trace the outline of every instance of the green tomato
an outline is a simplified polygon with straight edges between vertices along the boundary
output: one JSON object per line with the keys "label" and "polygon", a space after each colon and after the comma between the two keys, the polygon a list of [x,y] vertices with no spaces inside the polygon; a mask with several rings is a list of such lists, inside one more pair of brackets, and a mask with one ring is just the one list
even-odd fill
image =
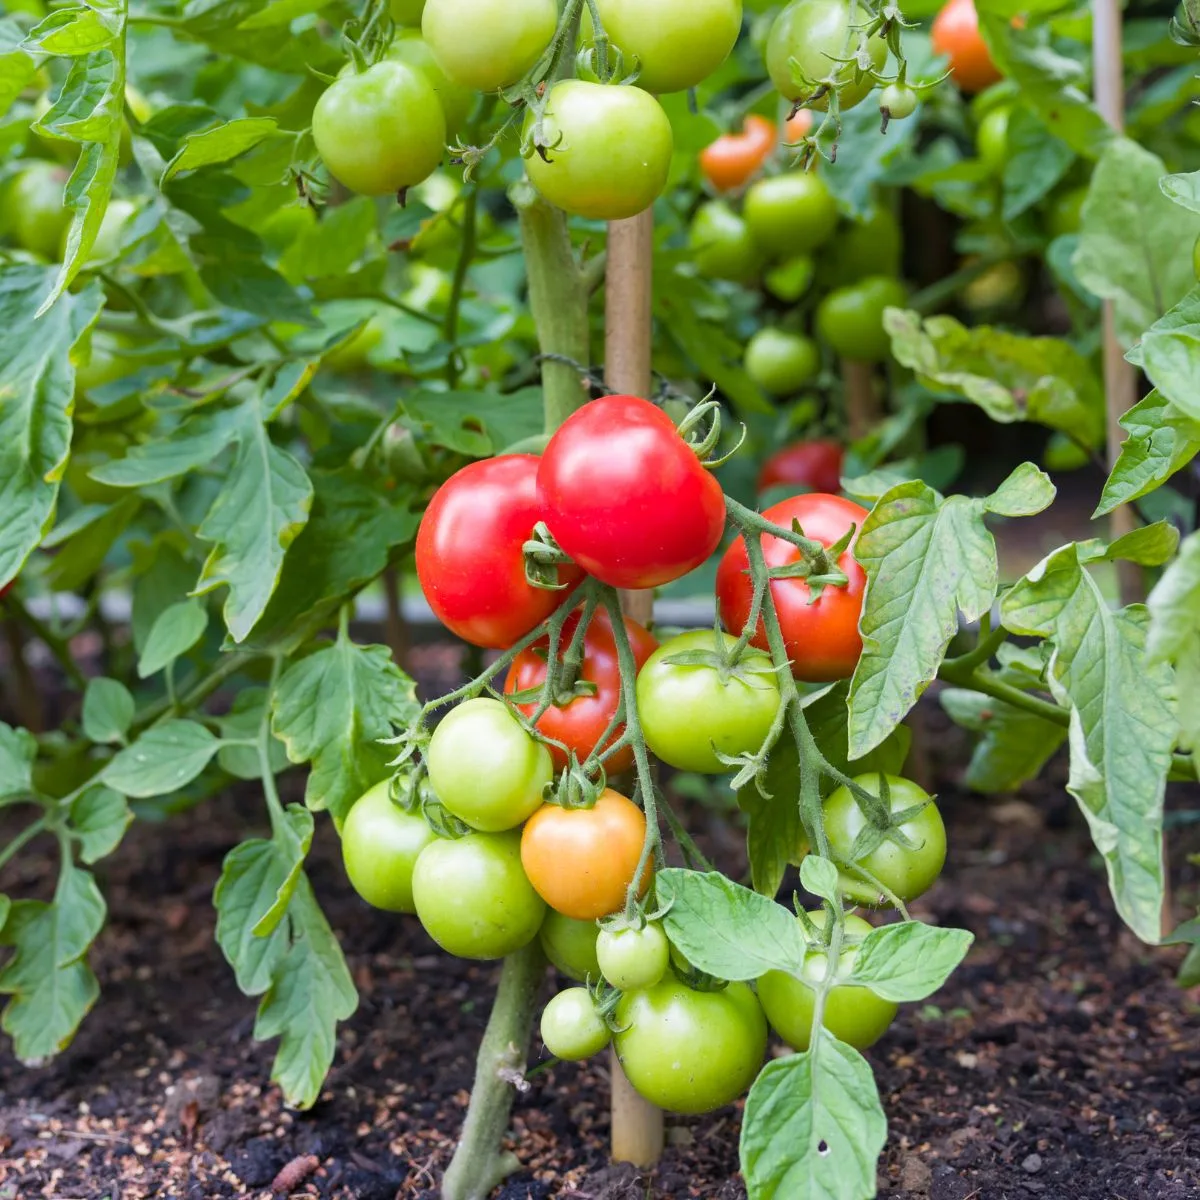
{"label": "green tomato", "polygon": [[822,300],[817,313],[817,327],[821,336],[840,357],[856,361],[874,362],[886,360],[890,353],[890,338],[883,326],[884,311],[889,307],[903,307],[907,301],[907,291],[900,281],[889,277],[875,276],[833,291]]}
{"label": "green tomato", "polygon": [[526,877],[520,861],[520,833],[510,832],[497,834],[474,833],[458,839],[435,839],[421,852],[416,861],[412,883],[415,911],[424,928],[440,947],[458,957],[485,960],[501,958],[528,944],[537,934],[547,908]]}
{"label": "green tomato", "polygon": [[359,331],[347,342],[324,356],[323,365],[339,373],[353,373],[369,367],[369,353],[382,343],[384,332],[384,325],[380,316],[376,314],[371,316]]}
{"label": "green tomato", "polygon": [[708,1112],[733,1101],[750,1085],[760,1069],[767,1044],[767,1022],[752,989],[737,981],[718,991],[697,992],[670,974],[652,988],[624,993],[616,1009],[615,1049],[629,1082],[645,1099],[666,1110],[690,1114]]}
{"label": "green tomato", "polygon": [[597,943],[600,930],[596,922],[575,919],[550,909],[547,913],[539,934],[543,950],[551,963],[565,976],[578,982],[599,979],[601,973],[597,953]]}
{"label": "green tomato", "polygon": [[476,829],[494,833],[520,825],[543,804],[543,789],[555,777],[550,751],[528,733],[506,705],[495,699],[475,698],[459,704],[435,728],[426,756],[431,787],[448,811]]}
{"label": "green tomato", "polygon": [[673,137],[669,118],[655,98],[639,88],[566,80],[553,85],[542,124],[548,145],[548,162],[535,152],[525,166],[531,182],[545,198],[568,213],[600,220],[627,219],[649,208],[666,186],[673,150]]}
{"label": "green tomato", "polygon": [[624,56],[625,70],[631,70],[636,59],[639,68],[638,87],[658,94],[683,91],[698,85],[724,63],[738,39],[742,21],[742,0],[657,0],[651,5],[645,0],[598,0],[597,8],[607,35]]}
{"label": "green tomato", "polygon": [[5,197],[5,205],[11,212],[11,230],[18,243],[26,250],[52,260],[57,258],[62,239],[71,219],[70,213],[64,206],[63,195],[68,176],[66,171],[52,163],[32,162],[12,181]]}
{"label": "green tomato", "polygon": [[453,81],[447,76],[418,30],[407,29],[398,31],[388,51],[388,59],[404,63],[424,75],[436,93],[444,114],[447,136],[455,136],[464,125],[475,102],[475,95],[471,90]]}
{"label": "green tomato", "polygon": [[[758,998],[773,1029],[795,1050],[809,1049],[815,1011],[816,989],[824,979],[829,955],[824,950],[810,950],[805,957],[800,978],[783,971],[769,971],[757,981]],[[860,1050],[870,1047],[887,1031],[899,1008],[895,1003],[882,999],[864,986],[836,983],[827,994],[822,1026],[840,1040]],[[850,975],[858,951],[857,946],[873,929],[866,921],[854,915],[845,915],[845,945],[839,957],[837,977],[844,978]],[[819,928],[824,929],[827,915],[823,909],[807,914]]]}
{"label": "green tomato", "polygon": [[659,922],[648,922],[639,929],[630,928],[600,931],[595,950],[603,977],[614,987],[622,991],[631,991],[654,986],[662,980],[670,964],[670,944]]}
{"label": "green tomato", "polygon": [[[723,679],[716,666],[705,664],[686,665],[669,663],[670,657],[704,651],[714,653],[714,633],[708,629],[682,634],[661,645],[648,659],[637,677],[637,703],[647,745],[656,756],[677,769],[705,773],[723,773],[730,769],[716,756],[718,751],[731,755],[759,750],[779,708],[780,694],[770,657],[760,651],[746,650],[735,672]],[[737,641],[732,635],[721,633],[721,644],[727,649]]]}
{"label": "green tomato", "polygon": [[724,201],[716,200],[705,204],[697,211],[689,231],[689,248],[698,273],[708,278],[723,279],[745,284],[758,277],[764,262],[764,257],[754,241],[744,220]]}
{"label": "green tomato", "polygon": [[789,260],[771,269],[764,277],[764,284],[767,290],[778,299],[792,304],[806,294],[812,285],[816,271],[815,263],[811,257],[800,256]]}
{"label": "green tomato", "polygon": [[426,75],[403,62],[386,59],[362,72],[339,77],[320,97],[313,112],[312,133],[318,151],[332,175],[350,190],[367,195],[396,194],[430,176],[441,160],[446,139],[446,121],[438,95]]}
{"label": "green tomato", "polygon": [[[848,0],[794,0],[776,19],[769,34],[765,56],[768,72],[777,90],[789,100],[801,101],[816,92],[819,81],[836,74],[840,109],[847,110],[858,104],[875,86],[870,74],[855,82],[853,64],[840,61],[853,56],[857,38],[851,27],[862,20],[858,10],[852,10]],[[868,55],[875,71],[883,70],[887,57],[886,41],[874,34],[867,42]],[[821,110],[828,109],[828,98],[824,97],[811,106]],[[797,63],[799,78],[793,75],[792,59]]]}
{"label": "green tomato", "polygon": [[422,34],[442,68],[451,79],[462,86],[481,91],[493,91],[513,85],[534,66],[553,38],[557,28],[558,10],[555,0],[426,0],[422,21]]}
{"label": "green tomato", "polygon": [[77,392],[85,393],[126,377],[138,369],[138,364],[121,352],[133,344],[122,336],[95,330],[91,336],[87,362],[77,362],[75,382]]}
{"label": "green tomato", "polygon": [[1079,186],[1057,193],[1052,197],[1046,216],[1047,230],[1052,239],[1078,233],[1082,223],[1082,211],[1090,189],[1086,186]]}
{"label": "green tomato", "polygon": [[345,819],[342,830],[342,854],[346,871],[354,890],[369,904],[384,911],[410,913],[416,912],[413,894],[413,874],[418,856],[437,836],[420,814],[407,812],[391,799],[389,781],[383,781],[366,792],[353,806]]}
{"label": "green tomato", "polygon": [[881,113],[886,112],[890,120],[903,120],[911,116],[917,108],[918,98],[916,90],[907,84],[892,83],[882,88],[879,99],[879,106]]}
{"label": "green tomato", "polygon": [[[912,849],[888,838],[874,850],[856,860],[852,859],[855,842],[868,822],[850,790],[843,786],[832,792],[823,805],[825,830],[833,855],[844,862],[857,864],[907,904],[924,894],[940,876],[946,857],[946,832],[939,810],[925,791],[916,784],[901,777],[887,775],[892,814],[929,802],[918,814],[898,827],[912,844]],[[843,894],[860,904],[874,906],[885,902],[874,885],[846,870],[839,874]],[[876,774],[858,776],[854,782],[878,795],[883,777]]]}
{"label": "green tomato", "polygon": [[976,134],[976,143],[978,156],[990,175],[998,178],[1002,176],[1009,157],[1008,136],[1008,128],[1012,111],[1010,105],[992,109],[980,120]]}
{"label": "green tomato", "polygon": [[603,1019],[596,1010],[593,999],[585,987],[565,989],[552,997],[543,1011],[539,1027],[542,1040],[550,1054],[564,1061],[578,1061],[596,1054],[609,1045],[611,1032]]}
{"label": "green tomato", "polygon": [[900,276],[903,244],[901,227],[890,209],[880,206],[864,221],[854,221],[844,226],[829,246],[827,260],[828,270],[823,273],[833,286],[842,286],[859,281],[870,276]]}
{"label": "green tomato", "polygon": [[389,11],[391,18],[397,25],[405,27],[419,27],[422,20],[423,11],[425,7],[425,0],[389,0]]}
{"label": "green tomato", "polygon": [[746,196],[744,209],[745,219],[753,239],[762,251],[774,259],[783,259],[809,253],[827,241],[836,230],[838,213],[834,197],[822,178],[813,171],[797,171],[761,180],[752,185]]}
{"label": "green tomato", "polygon": [[973,313],[987,313],[999,308],[1015,307],[1022,300],[1025,292],[1025,280],[1019,265],[1011,260],[992,265],[962,288],[961,299],[964,306]]}
{"label": "green tomato", "polygon": [[776,396],[789,396],[801,389],[816,376],[820,368],[820,353],[815,341],[803,335],[772,328],[765,328],[756,333],[747,346],[744,363],[746,371],[757,384],[770,394]]}

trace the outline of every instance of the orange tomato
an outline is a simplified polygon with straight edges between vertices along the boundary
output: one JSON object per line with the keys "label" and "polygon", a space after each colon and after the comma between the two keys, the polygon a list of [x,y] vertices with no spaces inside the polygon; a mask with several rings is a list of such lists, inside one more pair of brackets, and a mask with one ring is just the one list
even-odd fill
{"label": "orange tomato", "polygon": [[991,58],[989,51],[979,32],[979,23],[974,0],[949,0],[937,15],[932,25],[932,45],[935,52],[949,57],[954,81],[962,92],[973,95],[1003,78]]}
{"label": "orange tomato", "polygon": [[762,166],[774,148],[776,132],[773,122],[759,115],[751,114],[745,118],[742,132],[725,134],[709,145],[699,156],[701,168],[711,185],[718,191],[730,191],[742,187]]}
{"label": "orange tomato", "polygon": [[[611,789],[606,789],[592,809],[567,809],[547,803],[527,821],[521,839],[521,863],[534,889],[555,911],[578,920],[594,920],[617,911],[625,904],[627,891],[633,879],[645,839],[646,823],[644,814],[630,799]],[[650,872],[648,867],[641,881],[640,894],[647,889]]]}
{"label": "orange tomato", "polygon": [[790,144],[798,143],[811,132],[813,124],[813,112],[808,109],[800,109],[795,115],[788,120],[785,126],[785,143]]}

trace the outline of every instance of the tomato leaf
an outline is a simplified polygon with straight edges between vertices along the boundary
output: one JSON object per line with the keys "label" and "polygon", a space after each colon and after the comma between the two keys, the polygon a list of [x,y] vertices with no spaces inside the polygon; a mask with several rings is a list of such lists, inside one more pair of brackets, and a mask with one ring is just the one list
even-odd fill
{"label": "tomato leaf", "polygon": [[111,853],[120,842],[134,817],[123,796],[104,785],[96,785],[88,788],[72,802],[70,813],[71,833],[80,841],[80,857],[84,863],[91,864]]}
{"label": "tomato leaf", "polygon": [[82,723],[85,735],[95,743],[123,743],[135,711],[135,702],[129,690],[117,680],[103,677],[89,679],[84,695],[82,711]]}
{"label": "tomato leaf", "polygon": [[1143,369],[1160,394],[1178,410],[1194,420],[1200,421],[1200,399],[1196,394],[1195,382],[1196,366],[1200,359],[1200,286],[1192,288],[1177,304],[1150,327],[1141,337],[1141,353]]}
{"label": "tomato leaf", "polygon": [[393,663],[387,646],[357,646],[343,632],[335,643],[292,665],[281,678],[273,699],[273,729],[285,745],[292,763],[310,762],[312,766],[304,799],[313,811],[329,810],[339,824],[357,797],[387,775],[387,762],[393,755],[388,747],[377,744],[413,718],[418,710],[414,682]]}
{"label": "tomato leaf", "polygon": [[1121,453],[1105,486],[1101,501],[1094,516],[1106,515],[1122,504],[1138,499],[1162,484],[1200,452],[1200,423],[1169,402],[1157,389],[1142,399],[1119,420],[1129,435],[1121,446]]}
{"label": "tomato leaf", "polygon": [[1004,167],[1002,213],[1004,221],[1012,221],[1041,200],[1063,179],[1075,159],[1075,154],[1070,146],[1050,132],[1044,122],[1029,108],[1019,105],[1013,108],[1007,127],[1006,134],[1009,157]]}
{"label": "tomato leaf", "polygon": [[854,960],[849,983],[865,986],[882,998],[896,1002],[912,1002],[922,1000],[936,992],[963,960],[975,938],[966,930],[930,926],[918,921],[906,921],[874,929],[860,946]]}
{"label": "tomato leaf", "polygon": [[803,860],[800,867],[800,881],[805,890],[835,905],[840,903],[841,891],[839,884],[839,873],[836,866],[827,859],[818,857],[814,854],[809,854]]}
{"label": "tomato leaf", "polygon": [[23,728],[14,728],[0,721],[0,797],[27,794],[32,788],[32,765],[37,755],[37,741],[33,734]]}
{"label": "tomato leaf", "polygon": [[185,136],[180,149],[168,163],[160,181],[160,186],[181,173],[229,161],[241,155],[275,133],[278,123],[270,117],[248,117],[232,120],[203,131],[190,133]]}
{"label": "tomato leaf", "polygon": [[240,414],[238,409],[202,410],[187,418],[166,436],[132,446],[123,458],[109,460],[92,469],[89,473],[91,478],[112,486],[133,488],[161,482],[184,475],[209,465],[238,436]]}
{"label": "tomato leaf", "polygon": [[966,785],[976,791],[992,794],[1016,791],[1026,782],[1038,776],[1045,764],[1066,740],[1067,730],[1035,714],[968,689],[946,688],[939,693],[939,699],[945,711],[957,725],[982,735],[975,747],[964,778]]}
{"label": "tomato leaf", "polygon": [[667,909],[663,922],[669,938],[693,966],[718,978],[733,981],[755,979],[770,969],[790,971],[800,968],[807,950],[802,930],[794,915],[770,898],[740,886],[715,871],[707,874],[669,867],[656,875],[656,891],[660,904]]}
{"label": "tomato leaf", "polygon": [[144,679],[158,672],[192,648],[203,636],[208,624],[208,612],[201,601],[190,599],[173,605],[163,611],[155,621],[137,665],[138,677]]}
{"label": "tomato leaf", "polygon": [[199,775],[219,748],[220,742],[201,724],[188,720],[175,720],[150,728],[130,746],[118,753],[101,774],[102,780],[124,795],[136,798],[144,798],[176,792]]}
{"label": "tomato leaf", "polygon": [[69,859],[63,862],[52,904],[35,900],[13,901],[0,936],[0,945],[13,946],[14,952],[0,971],[0,993],[11,995],[0,1025],[13,1039],[15,1056],[27,1065],[35,1065],[67,1046],[82,1020],[99,996],[99,985],[84,957],[103,925],[106,913],[106,905],[91,873],[77,868]]}
{"label": "tomato leaf", "polygon": [[1178,707],[1184,739],[1193,752],[1200,750],[1200,707],[1192,699],[1200,694],[1200,533],[1193,533],[1183,542],[1178,559],[1168,566],[1149,596],[1150,626],[1146,652],[1152,662],[1170,661],[1175,667],[1178,694],[1182,701]]}
{"label": "tomato leaf", "polygon": [[[247,687],[238,692],[230,712],[218,719],[221,736],[227,741],[218,752],[218,763],[222,769],[239,779],[261,779],[262,769],[258,745],[231,744],[241,740],[256,739],[260,732],[268,696],[267,688]],[[288,768],[288,759],[282,742],[271,736],[268,751],[270,770],[277,775]]]}
{"label": "tomato leaf", "polygon": [[1069,739],[1071,765],[1068,790],[1075,796],[1089,824],[1095,844],[1106,861],[1111,892],[1120,915],[1140,937],[1151,943],[1159,941],[1163,890],[1162,813],[1165,784],[1178,725],[1170,698],[1173,686],[1169,666],[1149,663],[1145,654],[1147,613],[1140,605],[1113,613],[1092,576],[1081,567],[1079,547],[1073,544],[1057,550],[1025,576],[1003,599],[1001,613],[1004,625],[1014,634],[1049,638],[1052,646],[1048,683],[1057,701],[1071,712]]}
{"label": "tomato leaf", "polygon": [[887,1124],[870,1067],[860,1053],[820,1028],[809,1050],[770,1062],[759,1075],[747,1098],[740,1140],[740,1157],[749,1200],[870,1200],[876,1193],[876,1161],[886,1141]]}
{"label": "tomato leaf", "polygon": [[0,21],[0,116],[6,115],[12,105],[35,77],[38,68],[23,46],[24,29],[16,19],[9,17]]}
{"label": "tomato leaf", "polygon": [[462,391],[448,392],[417,389],[405,393],[401,403],[404,413],[422,425],[431,441],[436,444],[472,457],[485,457],[542,432],[543,424],[541,388],[525,388],[502,397],[497,393]]}
{"label": "tomato leaf", "polygon": [[303,860],[287,854],[285,845],[273,839],[251,839],[237,845],[226,855],[213,897],[217,915],[216,938],[226,959],[234,969],[239,988],[247,995],[261,995],[270,985],[271,979],[288,947],[288,925],[278,922],[261,936],[254,932],[281,901],[285,911],[295,887]]}

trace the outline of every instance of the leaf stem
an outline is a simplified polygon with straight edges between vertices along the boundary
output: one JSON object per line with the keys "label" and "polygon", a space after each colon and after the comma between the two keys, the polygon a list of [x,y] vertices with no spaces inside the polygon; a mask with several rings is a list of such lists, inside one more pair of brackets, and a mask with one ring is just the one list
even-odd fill
{"label": "leaf stem", "polygon": [[32,840],[39,834],[47,829],[49,825],[49,816],[43,816],[27,826],[19,833],[9,843],[0,853],[0,870]]}

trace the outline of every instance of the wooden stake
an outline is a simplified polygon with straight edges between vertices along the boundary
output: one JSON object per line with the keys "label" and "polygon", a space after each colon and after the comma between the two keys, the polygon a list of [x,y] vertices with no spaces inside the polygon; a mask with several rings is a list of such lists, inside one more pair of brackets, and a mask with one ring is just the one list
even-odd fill
{"label": "wooden stake", "polygon": [[[637,217],[609,223],[606,281],[606,383],[615,391],[649,398],[651,388],[653,211],[647,210]],[[611,1151],[613,1160],[648,1168],[660,1158],[664,1143],[663,1112],[640,1096],[629,1083],[613,1049],[611,1053]],[[653,591],[623,592],[622,609],[641,624],[650,624],[653,608]]]}
{"label": "wooden stake", "polygon": [[844,387],[845,405],[849,437],[852,442],[857,441],[866,436],[878,425],[880,414],[874,386],[874,373],[871,363],[843,359],[841,364]]}

